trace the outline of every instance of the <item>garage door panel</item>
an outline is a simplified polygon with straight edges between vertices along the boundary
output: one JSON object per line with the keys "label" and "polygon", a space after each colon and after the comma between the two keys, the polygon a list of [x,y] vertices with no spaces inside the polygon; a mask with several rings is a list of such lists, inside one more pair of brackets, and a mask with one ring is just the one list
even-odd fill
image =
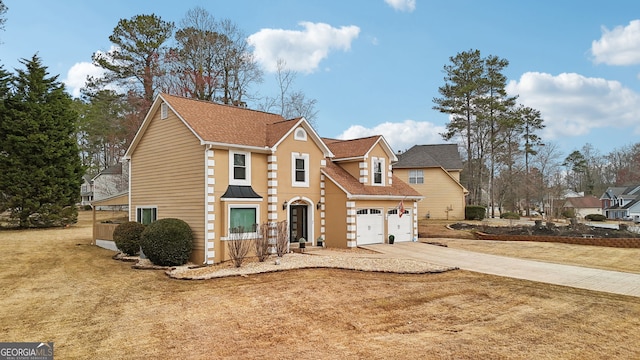
{"label": "garage door panel", "polygon": [[383,220],[384,222],[382,211],[378,209],[359,209],[356,216],[357,238],[357,244],[360,245],[383,243],[384,236],[383,231]]}
{"label": "garage door panel", "polygon": [[398,209],[393,209],[388,211],[387,215],[387,220],[388,230],[389,234],[394,234],[396,242],[411,241],[412,239],[412,221],[411,210],[405,209],[401,218],[398,213]]}

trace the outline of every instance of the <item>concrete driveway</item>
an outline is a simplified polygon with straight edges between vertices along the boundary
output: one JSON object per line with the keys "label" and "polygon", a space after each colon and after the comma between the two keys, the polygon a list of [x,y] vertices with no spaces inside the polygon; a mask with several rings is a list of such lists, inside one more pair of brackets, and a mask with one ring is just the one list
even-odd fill
{"label": "concrete driveway", "polygon": [[465,270],[495,275],[528,280],[610,293],[640,297],[640,274],[636,274],[565,265],[501,256],[486,254],[416,242],[402,242],[391,245],[385,244],[366,245],[362,247],[391,257],[418,260],[440,265],[456,267]]}

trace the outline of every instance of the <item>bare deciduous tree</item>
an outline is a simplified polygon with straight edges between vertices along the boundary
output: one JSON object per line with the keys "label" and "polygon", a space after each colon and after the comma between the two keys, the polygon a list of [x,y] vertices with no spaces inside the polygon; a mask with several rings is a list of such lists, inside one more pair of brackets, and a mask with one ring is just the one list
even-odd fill
{"label": "bare deciduous tree", "polygon": [[297,76],[298,73],[286,67],[286,62],[282,59],[277,60],[276,79],[278,86],[278,93],[277,97],[263,97],[260,107],[263,111],[278,113],[286,119],[291,119],[299,117],[304,117],[312,126],[316,126],[315,122],[318,112],[315,108],[317,101],[316,99],[307,99],[305,93],[299,90],[292,90],[291,88]]}
{"label": "bare deciduous tree", "polygon": [[271,223],[264,223],[260,225],[260,230],[259,237],[254,240],[256,256],[260,262],[264,262],[269,256],[269,249],[270,247],[269,238],[271,227]]}
{"label": "bare deciduous tree", "polygon": [[230,238],[227,242],[227,246],[230,258],[233,262],[235,267],[241,267],[252,246],[252,241],[248,237],[249,233],[247,232],[248,230],[241,226],[230,229]]}
{"label": "bare deciduous tree", "polygon": [[289,248],[288,225],[287,221],[281,221],[277,223],[276,230],[276,252],[278,257],[282,257],[286,253],[288,252]]}

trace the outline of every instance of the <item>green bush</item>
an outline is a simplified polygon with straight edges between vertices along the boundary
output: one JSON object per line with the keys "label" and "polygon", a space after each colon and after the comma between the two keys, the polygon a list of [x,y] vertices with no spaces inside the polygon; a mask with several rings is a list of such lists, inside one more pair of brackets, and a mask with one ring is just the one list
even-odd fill
{"label": "green bush", "polygon": [[589,214],[585,216],[585,220],[592,221],[598,221],[598,222],[607,220],[606,219],[606,216],[605,216],[601,214]]}
{"label": "green bush", "polygon": [[562,211],[561,215],[566,218],[574,218],[575,216],[575,211],[573,208],[569,208]]}
{"label": "green bush", "polygon": [[191,253],[193,245],[193,234],[191,229],[187,223],[180,219],[166,218],[154,222],[148,225],[141,235],[141,244],[143,252],[149,259],[154,264],[162,266],[173,266],[182,265],[186,263]]}
{"label": "green bush", "polygon": [[140,249],[140,240],[142,232],[145,230],[145,225],[137,222],[130,221],[121,224],[116,227],[113,233],[113,239],[118,250],[130,256],[136,255]]}
{"label": "green bush", "polygon": [[513,219],[518,220],[520,219],[520,215],[518,213],[512,212],[505,212],[504,214],[503,212],[500,216],[501,219]]}
{"label": "green bush", "polygon": [[465,207],[465,219],[468,220],[483,220],[485,217],[486,211],[485,207],[477,205],[470,205]]}

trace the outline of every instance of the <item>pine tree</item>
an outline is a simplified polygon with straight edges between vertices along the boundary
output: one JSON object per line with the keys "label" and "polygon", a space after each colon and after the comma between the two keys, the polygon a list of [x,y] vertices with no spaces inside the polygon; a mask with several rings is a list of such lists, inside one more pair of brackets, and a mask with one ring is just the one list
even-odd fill
{"label": "pine tree", "polygon": [[78,201],[83,170],[80,161],[78,147],[75,136],[77,115],[72,109],[72,101],[55,75],[50,77],[38,56],[34,55],[30,60],[22,59],[25,70],[18,69],[11,82],[11,90],[3,101],[0,116],[0,184],[0,207],[10,211],[12,220],[20,227],[38,227],[65,225],[77,221],[77,209],[75,205]]}

